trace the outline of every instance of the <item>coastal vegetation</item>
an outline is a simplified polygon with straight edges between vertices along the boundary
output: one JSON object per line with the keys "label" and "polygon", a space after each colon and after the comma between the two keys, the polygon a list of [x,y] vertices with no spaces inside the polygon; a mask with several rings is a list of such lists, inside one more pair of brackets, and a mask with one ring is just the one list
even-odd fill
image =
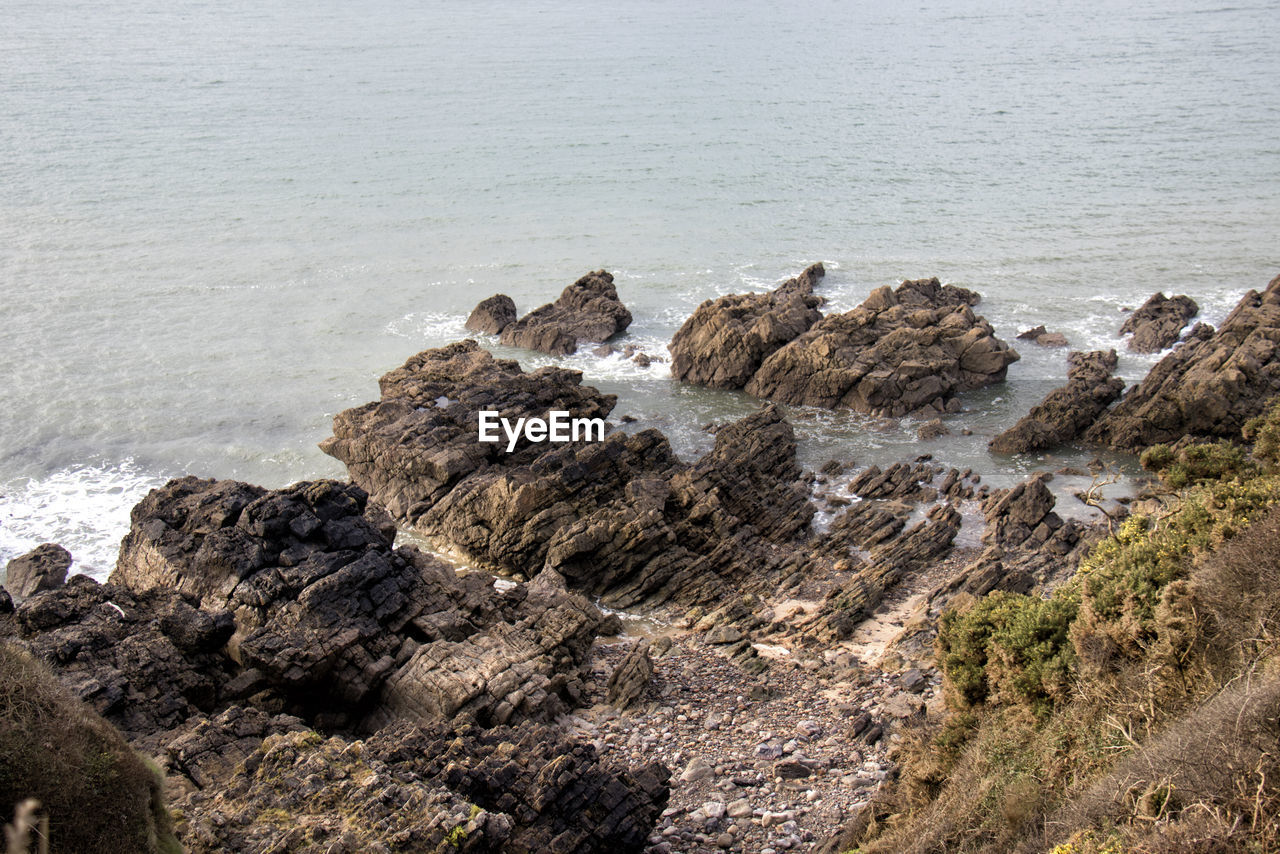
{"label": "coastal vegetation", "polygon": [[958,603],[941,618],[936,647],[937,664],[943,672],[948,712],[940,723],[919,726],[903,743],[900,782],[850,827],[844,842],[857,852],[1053,851],[1057,854],[1112,854],[1154,851],[1271,851],[1280,846],[1280,758],[1276,750],[1280,704],[1280,453],[1280,406],[1251,421],[1243,434],[1254,439],[1253,452],[1230,442],[1150,449],[1142,459],[1171,490],[1147,502],[1084,559],[1075,577],[1046,597],[999,592]]}

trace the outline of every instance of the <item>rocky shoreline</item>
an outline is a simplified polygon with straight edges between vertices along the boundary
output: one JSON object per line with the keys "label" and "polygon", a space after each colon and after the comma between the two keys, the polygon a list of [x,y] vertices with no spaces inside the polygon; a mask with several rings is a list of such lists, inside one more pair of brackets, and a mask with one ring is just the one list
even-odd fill
{"label": "rocky shoreline", "polygon": [[[999,591],[1049,591],[1069,575],[1125,508],[1087,525],[1060,517],[1045,472],[1001,491],[925,455],[882,469],[832,461],[817,473],[802,470],[786,406],[844,407],[885,416],[932,416],[962,408],[965,392],[1001,380],[1018,356],[974,310],[978,294],[925,278],[877,290],[852,312],[822,316],[818,264],[766,294],[728,296],[702,304],[671,341],[673,377],[777,401],[715,430],[715,447],[695,462],[680,460],[661,431],[615,420],[602,440],[477,442],[482,411],[515,420],[559,411],[609,420],[618,401],[562,367],[526,371],[469,340],[417,354],[381,379],[379,400],[339,413],[321,449],[346,464],[351,482],[312,481],[277,490],[227,480],[176,479],[138,503],[109,581],[66,575],[71,558],[52,544],[10,563],[0,598],[0,642],[46,665],[63,688],[112,726],[162,771],[177,838],[188,851],[834,851],[833,835],[899,774],[900,745],[912,725],[943,714],[943,686],[932,653],[939,615],[955,602]],[[993,450],[1015,454],[1079,440],[1126,451],[1233,435],[1280,390],[1280,277],[1244,298],[1218,331],[1200,323],[1123,397],[1114,352],[1070,353],[1068,382],[993,441]],[[467,326],[510,344],[560,355],[623,332],[631,319],[606,271],[595,271],[522,320],[502,294],[480,303]],[[1158,295],[1131,318],[1135,348],[1176,339],[1196,305]],[[474,568],[461,573],[436,554],[396,542],[399,529]],[[963,526],[981,526],[980,548],[956,546]],[[154,840],[164,836],[163,819],[139,815]],[[53,825],[74,819],[49,807]]]}

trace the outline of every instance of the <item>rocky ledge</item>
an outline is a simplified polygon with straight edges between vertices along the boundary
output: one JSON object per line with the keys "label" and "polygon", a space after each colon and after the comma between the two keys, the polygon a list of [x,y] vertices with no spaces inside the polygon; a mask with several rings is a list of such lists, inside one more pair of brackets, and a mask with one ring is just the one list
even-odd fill
{"label": "rocky ledge", "polygon": [[576,352],[580,342],[603,342],[626,330],[633,317],[618,297],[612,274],[603,269],[587,274],[565,289],[554,303],[546,304],[517,320],[514,302],[505,294],[498,294],[481,302],[466,321],[466,327],[474,331],[499,335],[503,345],[536,350],[553,355],[564,355]]}
{"label": "rocky ledge", "polygon": [[1118,361],[1115,351],[1072,352],[1068,356],[1068,381],[1066,385],[1052,391],[1015,425],[997,436],[989,444],[993,451],[1009,454],[1049,449],[1073,440],[1087,430],[1112,402],[1120,396],[1124,386],[1123,380],[1112,376]]}
{"label": "rocky ledge", "polygon": [[944,284],[935,279],[904,281],[896,290],[885,286],[874,291],[857,309],[825,318],[765,359],[745,388],[752,395],[788,404],[840,408],[895,417],[909,414],[932,415],[961,408],[956,394],[1003,380],[1008,366],[1019,358],[1017,353],[995,336],[992,326],[970,309],[980,300],[975,292]]}
{"label": "rocky ledge", "polygon": [[1261,292],[1248,291],[1217,331],[1205,324],[1197,324],[1178,345],[1153,368],[1142,382],[1130,389],[1113,409],[1103,414],[1084,436],[1087,440],[1133,453],[1160,442],[1175,442],[1183,438],[1228,438],[1237,436],[1246,420],[1259,414],[1280,389],[1280,275]]}

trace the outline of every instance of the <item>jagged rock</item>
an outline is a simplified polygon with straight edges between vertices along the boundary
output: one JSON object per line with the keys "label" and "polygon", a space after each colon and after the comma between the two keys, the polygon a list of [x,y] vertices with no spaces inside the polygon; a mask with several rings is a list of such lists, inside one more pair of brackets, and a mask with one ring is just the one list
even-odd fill
{"label": "jagged rock", "polygon": [[1042,324],[1018,334],[1016,338],[1020,340],[1029,340],[1043,347],[1064,347],[1069,344],[1064,334],[1057,332],[1048,332]]}
{"label": "jagged rock", "polygon": [[1131,352],[1146,353],[1158,352],[1174,344],[1189,320],[1199,313],[1198,305],[1189,297],[1182,295],[1166,298],[1163,293],[1157,292],[1125,321],[1120,330],[1120,335],[1133,334],[1127,345]]}
{"label": "jagged rock", "polygon": [[513,453],[476,441],[477,410],[498,409],[509,419],[524,414],[545,416],[550,407],[604,417],[615,399],[579,385],[580,374],[553,368],[525,375],[514,362],[496,361],[469,342],[419,354],[382,380],[383,401],[337,415],[334,435],[321,448],[347,463],[352,477],[405,525],[485,568],[532,577],[547,568],[558,571],[571,587],[619,607],[671,599],[687,603],[719,598],[727,585],[766,584],[784,556],[779,546],[803,535],[814,512],[796,460],[795,433],[773,406],[719,429],[713,451],[691,466],[680,462],[661,432],[611,433],[602,441],[536,445],[523,440]]}
{"label": "jagged rock", "polygon": [[6,568],[6,587],[14,598],[21,601],[40,591],[53,590],[63,585],[72,562],[72,555],[60,545],[46,543],[21,556],[9,561]]}
{"label": "jagged rock", "polygon": [[290,850],[306,852],[396,850],[478,852],[640,852],[667,800],[669,771],[658,763],[627,769],[599,760],[590,746],[569,742],[558,730],[526,723],[517,728],[500,727],[487,731],[398,724],[357,743],[304,730],[270,735],[240,764],[243,771],[216,787],[192,791],[176,805],[184,816],[176,829],[189,852]]}
{"label": "jagged rock", "polygon": [[[234,482],[183,478],[152,492],[137,506],[112,581],[138,591],[161,589],[183,591],[201,610],[234,614],[234,631],[226,652],[262,685],[279,693],[299,716],[323,715],[329,725],[382,722],[396,716],[422,721],[462,719],[485,722],[560,715],[581,693],[578,673],[603,616],[584,598],[549,586],[496,591],[483,573],[458,577],[451,567],[412,548],[395,549],[366,515],[366,494],[357,486],[326,481],[306,482],[275,492]],[[180,647],[199,634],[193,615],[185,614],[166,625]]]}
{"label": "jagged rock", "polygon": [[717,388],[737,389],[746,385],[765,358],[808,329],[822,317],[817,309],[822,300],[813,294],[814,285],[826,275],[823,265],[817,262],[771,292],[730,295],[703,302],[678,330],[671,342],[672,376],[677,379]]}
{"label": "jagged rock", "polygon": [[1261,412],[1280,389],[1280,275],[1261,293],[1251,291],[1246,294],[1216,332],[1205,324],[1196,324],[1183,342],[1154,366],[1143,381],[1130,389],[1114,408],[1100,417],[1084,436],[1087,440],[1134,453],[1154,444],[1177,441],[1183,437],[1214,438],[1238,436],[1245,421]]}
{"label": "jagged rock", "polygon": [[138,593],[114,584],[100,584],[86,576],[78,575],[62,588],[37,594],[16,609],[18,632],[34,654],[54,668],[61,682],[115,726],[132,737],[172,728],[194,715],[213,709],[220,698],[220,687],[230,679],[233,667],[219,651],[234,630],[230,612],[198,613],[178,592],[160,589]]}
{"label": "jagged rock", "polygon": [[0,615],[13,613],[14,609],[14,604],[10,595],[5,588],[0,587]]}
{"label": "jagged rock", "polygon": [[929,484],[937,474],[941,472],[941,467],[923,462],[912,464],[899,462],[882,471],[877,465],[870,466],[851,480],[848,488],[850,492],[863,498],[891,498],[911,500],[919,500],[923,498]]}
{"label": "jagged rock", "polygon": [[478,442],[479,412],[494,411],[515,423],[517,418],[546,417],[551,410],[567,411],[580,418],[607,418],[617,399],[581,385],[582,373],[552,366],[525,373],[515,360],[496,359],[473,341],[464,341],[414,355],[401,367],[381,377],[382,400],[339,413],[334,420],[334,436],[320,444],[323,451],[346,464],[352,479],[401,522],[410,525],[471,474],[493,465],[511,466],[528,464],[557,445],[534,444],[521,437],[511,454],[505,437],[494,443]]}
{"label": "jagged rock", "polygon": [[624,710],[636,704],[643,696],[653,678],[654,669],[647,642],[638,642],[627,653],[610,676],[607,687],[607,701],[617,708]]}
{"label": "jagged rock", "polygon": [[1000,453],[1022,453],[1051,448],[1074,439],[1089,427],[1123,391],[1124,381],[1111,375],[1117,364],[1116,352],[1112,351],[1073,352],[1068,355],[1068,381],[1066,385],[1052,391],[1015,425],[994,438],[990,443],[991,449]]}
{"label": "jagged rock", "polygon": [[187,792],[220,787],[236,779],[238,767],[257,752],[265,739],[272,735],[308,732],[309,728],[298,718],[286,715],[274,715],[259,709],[236,705],[228,708],[211,718],[200,716],[192,717],[180,727],[143,742],[152,748],[150,752],[161,758],[168,781],[181,781]]}
{"label": "jagged rock", "polygon": [[941,283],[936,279],[903,282],[895,291],[886,286],[874,291],[856,310],[826,317],[767,358],[745,388],[752,395],[790,404],[853,409],[874,414],[897,416],[959,410],[955,394],[1003,380],[1008,367],[1019,355],[994,335],[992,327],[969,308],[979,300],[974,292]]}
{"label": "jagged rock", "polygon": [[983,503],[983,510],[988,526],[982,537],[985,544],[1007,548],[1040,549],[1059,554],[1066,554],[1080,537],[1079,526],[1073,522],[1066,523],[1052,510],[1057,500],[1046,485],[1051,475],[1041,473],[1009,489],[996,491]]}
{"label": "jagged rock", "polygon": [[505,294],[495,294],[479,303],[465,322],[465,327],[470,330],[485,334],[497,335],[517,319],[517,311],[513,300]]}
{"label": "jagged rock", "polygon": [[920,426],[917,430],[917,437],[922,441],[926,441],[943,436],[949,435],[951,431],[946,427],[940,419],[931,419]]}
{"label": "jagged rock", "polygon": [[556,301],[538,308],[521,318],[505,324],[501,331],[500,342],[507,346],[538,350],[553,355],[565,355],[575,352],[580,341],[603,342],[625,330],[633,318],[618,298],[612,274],[600,269],[584,276],[565,289]]}

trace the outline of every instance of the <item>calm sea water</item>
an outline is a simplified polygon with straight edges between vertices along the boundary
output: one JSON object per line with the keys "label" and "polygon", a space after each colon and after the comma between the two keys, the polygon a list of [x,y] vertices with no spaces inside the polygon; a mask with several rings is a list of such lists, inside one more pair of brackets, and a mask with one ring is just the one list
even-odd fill
{"label": "calm sea water", "polygon": [[[930,274],[976,290],[1002,338],[1041,322],[1081,347],[1116,346],[1122,312],[1156,290],[1192,294],[1210,322],[1280,271],[1280,3],[1216,6],[1178,0],[1037,4],[960,0],[915,4],[562,0],[443,2],[6,0],[0,21],[0,561],[49,539],[65,543],[88,572],[108,571],[133,501],[169,476],[188,472],[276,485],[344,473],[316,449],[336,411],[376,397],[376,378],[418,350],[463,337],[462,321],[479,298],[503,290],[527,311],[590,269],[610,268],[636,318],[628,340],[656,353],[698,302],[718,294],[769,287],[816,259],[827,263],[830,307],[852,308],[875,286]],[[991,458],[984,443],[1065,376],[1065,353],[1025,346],[1005,385],[968,396],[969,411],[948,421],[975,434],[917,444],[913,424],[887,426],[853,415],[796,411],[806,461],[884,462],[925,451],[1005,483],[1032,468],[1089,458],[1086,450],[1040,459]],[[619,408],[664,429],[687,456],[708,446],[701,424],[750,411],[751,399],[675,385],[666,369],[586,356],[564,360],[622,399]],[[1155,358],[1124,358],[1123,375],[1138,379]]]}

